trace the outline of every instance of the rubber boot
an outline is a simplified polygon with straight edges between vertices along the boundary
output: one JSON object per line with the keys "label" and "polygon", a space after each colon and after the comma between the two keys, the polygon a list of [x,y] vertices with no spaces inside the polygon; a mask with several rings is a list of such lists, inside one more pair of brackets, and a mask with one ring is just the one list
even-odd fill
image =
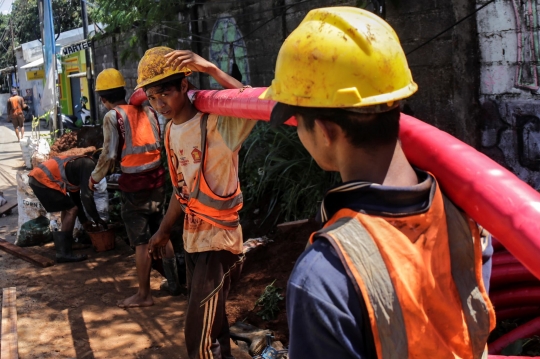
{"label": "rubber boot", "polygon": [[82,261],[87,259],[87,255],[77,255],[73,254],[72,243],[73,245],[73,239],[72,235],[68,232],[58,231],[54,231],[53,236],[56,252],[56,263],[77,262]]}
{"label": "rubber boot", "polygon": [[169,291],[172,296],[177,296],[182,294],[182,288],[179,282],[177,267],[176,258],[174,257],[169,259],[163,258],[162,259],[167,285],[162,284],[160,289],[165,289]]}

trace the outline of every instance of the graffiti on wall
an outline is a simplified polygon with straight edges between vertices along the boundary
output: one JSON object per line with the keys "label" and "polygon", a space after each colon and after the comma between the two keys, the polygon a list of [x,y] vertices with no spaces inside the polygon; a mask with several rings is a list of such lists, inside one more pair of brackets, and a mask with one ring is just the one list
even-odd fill
{"label": "graffiti on wall", "polygon": [[[488,13],[478,22],[480,42],[484,44],[483,51],[487,60],[483,63],[482,74],[483,78],[481,128],[481,151],[511,171],[534,188],[540,191],[540,102],[537,97],[540,92],[539,67],[540,53],[539,0],[512,0],[507,2],[499,3],[489,17]],[[499,46],[491,47],[493,38],[502,39]],[[511,48],[516,49],[515,58]],[[502,51],[502,57],[498,55],[498,51]],[[513,55],[505,58],[505,53]],[[494,16],[506,14],[506,17]]]}
{"label": "graffiti on wall", "polygon": [[512,0],[516,23],[517,37],[517,63],[515,79],[515,86],[519,88],[529,89],[535,91],[539,89],[538,73],[537,62],[540,57],[539,52],[538,16],[537,11],[537,0]]}
{"label": "graffiti on wall", "polygon": [[[247,57],[247,48],[243,36],[238,27],[233,17],[227,14],[222,14],[216,21],[212,30],[210,52],[209,59],[222,70],[239,80],[245,85],[250,85],[250,76],[249,65]],[[222,87],[210,76],[210,84],[211,88],[219,89]]]}
{"label": "graffiti on wall", "polygon": [[488,100],[482,104],[482,151],[489,156],[510,170],[534,188],[540,191],[540,104],[534,101],[520,100],[502,102],[495,100]]}

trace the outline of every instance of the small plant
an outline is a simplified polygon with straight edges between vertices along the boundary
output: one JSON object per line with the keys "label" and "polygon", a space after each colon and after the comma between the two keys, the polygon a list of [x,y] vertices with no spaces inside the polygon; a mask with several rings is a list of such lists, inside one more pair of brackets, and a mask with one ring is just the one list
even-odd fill
{"label": "small plant", "polygon": [[249,213],[259,209],[265,212],[261,226],[275,211],[281,214],[273,219],[276,225],[278,220],[290,221],[312,217],[316,212],[326,191],[335,184],[339,182],[339,175],[335,173],[325,172],[318,166],[301,143],[296,133],[296,129],[288,126],[282,126],[275,128],[266,123],[259,122],[246,141],[240,154],[242,166],[240,170],[240,176],[244,198],[244,213]]}
{"label": "small plant", "polygon": [[265,290],[255,303],[255,307],[259,306],[263,309],[256,313],[257,315],[262,317],[263,320],[267,321],[275,319],[280,310],[278,303],[285,298],[279,293],[282,288],[274,287],[275,279],[272,283],[265,287]]}

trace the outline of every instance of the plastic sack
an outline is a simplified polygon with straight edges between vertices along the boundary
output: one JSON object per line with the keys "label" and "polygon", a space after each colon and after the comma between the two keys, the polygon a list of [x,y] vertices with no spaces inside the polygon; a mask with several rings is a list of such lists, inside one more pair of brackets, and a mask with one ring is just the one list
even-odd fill
{"label": "plastic sack", "polygon": [[50,147],[48,143],[45,139],[40,139],[35,147],[31,157],[31,162],[33,167],[37,166],[43,162],[49,159]]}
{"label": "plastic sack", "polygon": [[16,176],[17,180],[17,187],[18,219],[18,235],[23,224],[40,216],[44,216],[48,218],[47,212],[35,195],[28,183],[28,171],[18,171]]}
{"label": "plastic sack", "polygon": [[52,234],[49,227],[49,219],[44,216],[40,216],[36,218],[26,222],[20,227],[19,234],[15,243],[15,245],[22,247],[41,245],[52,241],[53,239]]}
{"label": "plastic sack", "polygon": [[28,137],[26,141],[24,140],[20,141],[19,143],[21,147],[22,155],[24,162],[25,160],[25,165],[27,169],[32,169],[31,156],[33,152],[34,146],[34,145],[30,137]]}

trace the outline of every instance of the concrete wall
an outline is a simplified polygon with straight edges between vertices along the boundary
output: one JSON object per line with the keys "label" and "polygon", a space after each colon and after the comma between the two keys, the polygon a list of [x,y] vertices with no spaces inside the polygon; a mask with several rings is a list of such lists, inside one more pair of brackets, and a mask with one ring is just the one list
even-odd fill
{"label": "concrete wall", "polygon": [[[122,51],[128,47],[127,41],[128,35],[122,35],[114,34],[94,42],[94,70],[95,78],[103,70],[109,68],[115,68],[122,72],[126,82],[127,98],[131,95],[137,82],[137,68],[138,62],[132,57],[127,58],[125,61],[122,61]],[[98,112],[100,118],[104,117],[106,110],[101,104],[96,95],[96,99],[99,103]],[[130,50],[134,52],[138,50]]]}
{"label": "concrete wall", "polygon": [[[478,13],[477,22],[481,55],[481,67],[480,100],[482,104],[481,123],[481,150],[517,175],[536,189],[540,189],[540,105],[538,91],[540,87],[538,76],[538,62],[540,50],[538,41],[539,31],[538,5],[536,0],[511,1],[505,0],[492,3]],[[477,1],[478,6],[487,1]]]}
{"label": "concrete wall", "polygon": [[[473,17],[450,30],[407,56],[414,80],[419,86],[418,92],[406,102],[409,111],[415,116],[455,136],[465,142],[476,147],[479,143],[477,115],[479,111],[478,96],[478,47],[475,21]],[[409,53],[442,31],[450,27],[460,19],[474,11],[474,4],[467,0],[438,1],[434,0],[400,0],[398,6],[392,6],[392,2],[388,1],[387,20],[394,28],[400,38],[405,52]]]}
{"label": "concrete wall", "polygon": [[[192,36],[178,40],[178,48],[191,49],[215,63],[222,69],[230,73],[235,62],[242,77],[242,82],[254,86],[268,86],[274,77],[275,62],[282,42],[301,21],[310,9],[327,6],[356,6],[360,1],[335,0],[331,1],[314,0],[309,2],[294,0],[251,0],[227,1],[211,0],[179,15],[180,26],[184,26],[193,19],[197,19],[190,28]],[[474,146],[479,146],[478,115],[479,110],[478,95],[479,69],[478,45],[475,21],[473,17],[408,57],[414,77],[420,88],[419,92],[407,102],[408,108],[418,117],[452,134]],[[414,48],[474,10],[474,4],[466,0],[455,0],[444,2],[433,0],[401,0],[399,7],[388,6],[387,19],[401,38],[406,52]],[[116,43],[109,37],[96,43],[95,74],[107,67],[119,66],[126,77],[130,88],[135,87],[136,71],[136,60],[123,65],[117,60],[122,46],[126,46],[126,36],[115,35]],[[190,80],[200,88],[220,88],[218,84],[205,75],[194,74]],[[149,34],[149,43],[159,43],[159,36],[167,36],[167,29],[157,29]]]}

